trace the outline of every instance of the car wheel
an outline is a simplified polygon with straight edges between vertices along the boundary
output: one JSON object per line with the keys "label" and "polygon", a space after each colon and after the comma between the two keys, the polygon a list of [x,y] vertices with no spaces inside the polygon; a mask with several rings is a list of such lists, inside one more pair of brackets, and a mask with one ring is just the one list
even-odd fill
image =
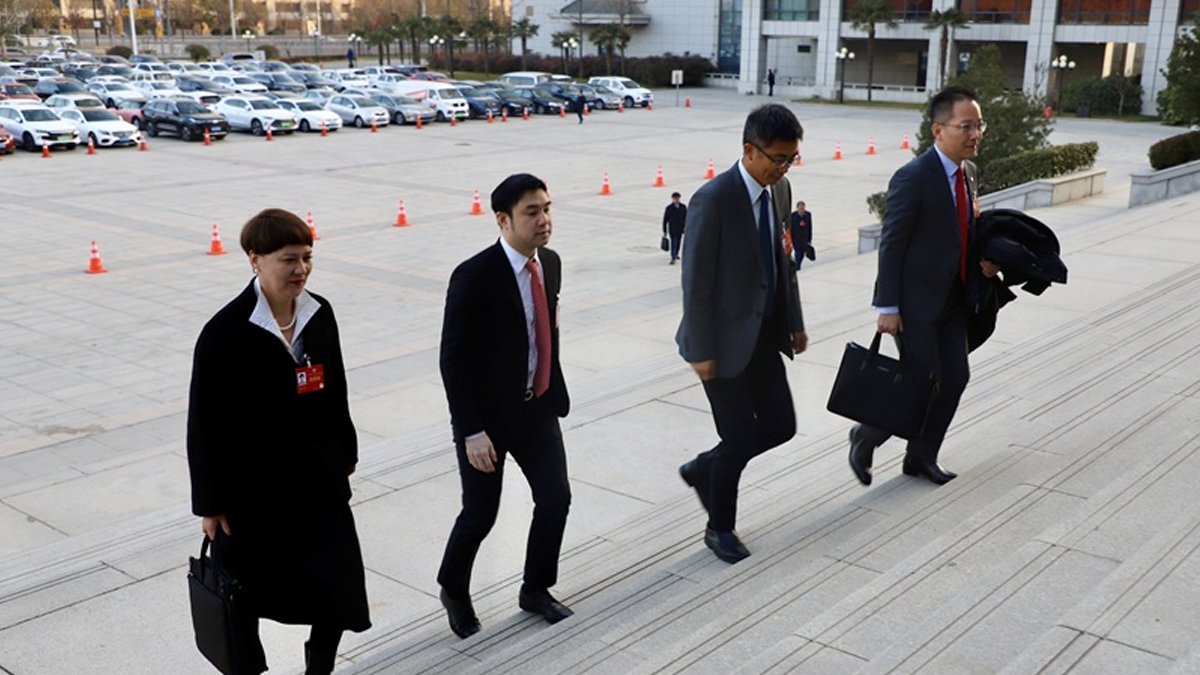
{"label": "car wheel", "polygon": [[443,112],[439,110],[436,114],[436,121],[440,122],[444,122],[446,121],[446,117]]}
{"label": "car wheel", "polygon": [[194,134],[191,127],[186,126],[182,126],[180,130],[180,136],[183,141],[188,142],[192,141],[194,138]]}
{"label": "car wheel", "polygon": [[356,116],[354,120],[354,124],[356,128],[360,128],[360,129],[365,127],[365,122],[361,116]]}
{"label": "car wheel", "polygon": [[94,133],[89,133],[88,139],[91,143],[93,147],[99,147],[100,145],[98,139]]}
{"label": "car wheel", "polygon": [[300,131],[308,133],[311,129],[310,125],[307,119],[301,119],[299,127]]}
{"label": "car wheel", "polygon": [[158,137],[158,130],[157,125],[154,121],[147,122],[147,131],[151,137]]}
{"label": "car wheel", "polygon": [[32,134],[26,132],[23,137],[23,146],[26,151],[31,152],[36,152],[40,150]]}
{"label": "car wheel", "polygon": [[606,105],[604,101],[602,100],[598,100],[595,105],[595,108],[598,109],[602,110],[606,109]]}
{"label": "car wheel", "polygon": [[251,131],[253,135],[258,136],[264,134],[264,128],[260,120],[254,119],[251,123]]}
{"label": "car wheel", "polygon": [[624,98],[624,108],[634,108],[634,100],[629,95]]}
{"label": "car wheel", "polygon": [[140,116],[132,118],[132,123],[139,131],[143,131],[144,127],[143,122]]}
{"label": "car wheel", "polygon": [[402,112],[396,112],[393,119],[393,122],[398,125],[402,125],[406,123],[406,119]]}

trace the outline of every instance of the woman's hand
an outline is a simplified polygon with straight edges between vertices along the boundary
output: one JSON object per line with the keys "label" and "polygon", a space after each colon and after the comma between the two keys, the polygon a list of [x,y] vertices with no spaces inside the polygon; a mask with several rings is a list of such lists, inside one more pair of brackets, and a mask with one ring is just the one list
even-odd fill
{"label": "woman's hand", "polygon": [[231,531],[225,515],[223,514],[214,517],[202,517],[202,529],[204,533],[211,540],[215,540],[218,525],[223,530],[226,535],[231,535]]}

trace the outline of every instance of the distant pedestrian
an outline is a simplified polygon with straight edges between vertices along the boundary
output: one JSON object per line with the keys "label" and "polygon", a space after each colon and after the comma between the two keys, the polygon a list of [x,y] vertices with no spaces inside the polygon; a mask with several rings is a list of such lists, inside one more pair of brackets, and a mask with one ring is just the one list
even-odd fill
{"label": "distant pedestrian", "polygon": [[768,95],[773,98],[773,91],[776,81],[775,72],[773,69],[769,69],[767,78],[769,89]]}
{"label": "distant pedestrian", "polygon": [[681,242],[684,233],[687,213],[687,207],[681,201],[681,196],[678,191],[671,194],[671,203],[666,206],[663,218],[663,237],[669,237],[670,243],[670,260],[669,264],[673,265],[678,261]]}
{"label": "distant pedestrian", "polygon": [[577,94],[574,102],[580,125],[584,120],[585,110],[587,103],[586,98],[582,92]]}
{"label": "distant pedestrian", "polygon": [[349,48],[346,55],[349,68],[356,68],[356,56],[353,48]]}
{"label": "distant pedestrian", "polygon": [[815,260],[815,249],[812,245],[813,235],[813,218],[812,213],[806,210],[806,205],[803,200],[796,203],[796,210],[791,213],[791,233],[797,266],[799,270],[804,259]]}

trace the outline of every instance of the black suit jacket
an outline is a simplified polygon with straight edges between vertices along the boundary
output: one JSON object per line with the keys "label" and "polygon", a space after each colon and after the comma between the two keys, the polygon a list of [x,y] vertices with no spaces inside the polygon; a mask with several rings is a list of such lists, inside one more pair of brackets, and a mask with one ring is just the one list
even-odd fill
{"label": "black suit jacket", "polygon": [[668,233],[672,236],[680,236],[684,233],[685,229],[687,210],[687,206],[681,202],[677,207],[674,203],[669,204],[665,207],[663,219],[663,229],[664,235]]}
{"label": "black suit jacket", "polygon": [[[935,322],[943,313],[951,299],[952,292],[960,282],[959,263],[962,245],[953,193],[938,154],[931,148],[895,172],[889,184],[878,254],[878,269],[873,302],[876,307],[898,307],[905,321]],[[976,192],[977,174],[975,165],[969,161],[965,163],[968,186],[969,233],[974,231],[973,197]],[[978,267],[978,256],[968,256],[968,271]]]}
{"label": "black suit jacket", "polygon": [[[441,342],[440,367],[449,405],[454,435],[458,441],[485,430],[496,443],[513,436],[525,402],[528,374],[529,337],[524,309],[514,273],[502,246],[498,242],[459,265],[452,274],[447,294]],[[564,417],[569,413],[569,399],[559,360],[558,300],[561,283],[561,260],[554,250],[542,247],[538,253],[552,326],[552,354],[551,381],[541,403],[557,416]]]}

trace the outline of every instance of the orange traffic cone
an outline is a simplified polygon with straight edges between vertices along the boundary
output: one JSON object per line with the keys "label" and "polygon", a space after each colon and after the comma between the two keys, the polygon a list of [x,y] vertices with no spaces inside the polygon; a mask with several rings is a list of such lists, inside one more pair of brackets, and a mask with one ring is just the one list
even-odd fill
{"label": "orange traffic cone", "polygon": [[99,253],[97,244],[95,240],[91,240],[91,248],[89,266],[86,272],[89,274],[93,274],[106,273],[107,271],[103,266]]}
{"label": "orange traffic cone", "polygon": [[487,123],[491,125],[494,121],[493,116],[493,111],[489,110],[488,109],[487,116]]}
{"label": "orange traffic cone", "polygon": [[903,137],[902,146],[901,144],[901,149],[910,149],[909,137],[906,132]]}
{"label": "orange traffic cone", "polygon": [[320,133],[321,137],[328,137],[328,127],[326,121],[322,120],[321,125],[321,129]]}
{"label": "orange traffic cone", "polygon": [[501,115],[501,121],[502,123],[506,123],[508,119],[507,108],[502,108]]}
{"label": "orange traffic cone", "polygon": [[51,156],[48,143],[44,138],[42,144],[41,156],[44,158],[50,158]]}
{"label": "orange traffic cone", "polygon": [[266,132],[265,136],[267,141],[274,141],[272,129],[269,124],[266,128]]}
{"label": "orange traffic cone", "polygon": [[409,225],[403,200],[399,200],[399,209],[397,218],[395,224],[396,227],[404,227]]}
{"label": "orange traffic cone", "polygon": [[602,187],[600,193],[602,195],[612,195],[610,183],[609,175],[606,171],[603,175],[603,180]]}
{"label": "orange traffic cone", "polygon": [[689,97],[685,97],[685,108],[689,108],[691,107],[691,103],[690,96]]}
{"label": "orange traffic cone", "polygon": [[869,138],[869,142],[867,151],[866,155],[875,155],[876,151],[875,144],[873,136]]}
{"label": "orange traffic cone", "polygon": [[586,116],[590,116],[590,109],[586,104],[583,108],[583,115]]}
{"label": "orange traffic cone", "polygon": [[313,217],[311,212],[307,212],[307,224],[314,241],[321,239],[315,227]]}
{"label": "orange traffic cone", "polygon": [[139,146],[139,150],[143,152],[148,151],[148,145],[145,139],[145,136],[143,135]]}
{"label": "orange traffic cone", "polygon": [[1044,117],[1049,120],[1053,115],[1053,108],[1050,106],[1046,106],[1044,110]]}
{"label": "orange traffic cone", "polygon": [[371,125],[371,132],[373,133],[377,133],[378,131],[376,119],[372,118]]}
{"label": "orange traffic cone", "polygon": [[212,144],[211,135],[209,129],[205,127],[203,136],[204,146],[211,146]]}
{"label": "orange traffic cone", "polygon": [[223,255],[227,253],[223,246],[218,229],[218,225],[214,223],[212,227],[212,237],[210,249],[207,255]]}
{"label": "orange traffic cone", "polygon": [[622,113],[624,112],[624,108],[623,101],[618,103],[617,111],[618,113]]}
{"label": "orange traffic cone", "polygon": [[89,134],[87,145],[87,155],[95,155],[95,148],[93,140]]}
{"label": "orange traffic cone", "polygon": [[559,107],[559,117],[561,118],[565,118],[566,116],[565,111],[565,107]]}
{"label": "orange traffic cone", "polygon": [[655,181],[653,187],[665,187],[665,183],[663,173],[662,166],[658,165]]}
{"label": "orange traffic cone", "polygon": [[713,179],[715,176],[715,171],[713,159],[709,157],[707,171],[704,179]]}
{"label": "orange traffic cone", "polygon": [[842,153],[840,147],[840,141],[837,141],[835,147],[835,152],[833,158],[835,160],[840,160],[843,158]]}
{"label": "orange traffic cone", "polygon": [[474,190],[473,201],[470,213],[470,215],[484,215],[480,198],[479,189]]}
{"label": "orange traffic cone", "polygon": [[523,120],[530,120],[528,107],[523,107],[523,112],[522,114]]}
{"label": "orange traffic cone", "polygon": [[452,127],[457,126],[457,115],[455,114],[451,114],[450,119],[450,126]]}
{"label": "orange traffic cone", "polygon": [[646,105],[647,110],[653,110],[653,105],[652,101],[648,101]]}
{"label": "orange traffic cone", "polygon": [[415,125],[418,130],[422,129],[422,120],[420,116],[417,116],[416,121],[416,125]]}

